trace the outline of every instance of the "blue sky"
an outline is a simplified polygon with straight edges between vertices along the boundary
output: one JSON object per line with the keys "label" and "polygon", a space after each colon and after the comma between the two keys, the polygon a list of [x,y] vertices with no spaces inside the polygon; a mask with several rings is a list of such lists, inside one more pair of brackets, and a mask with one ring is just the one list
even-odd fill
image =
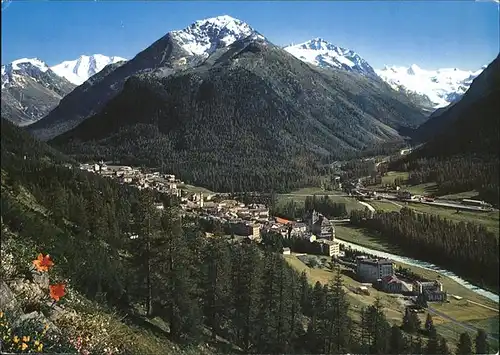
{"label": "blue sky", "polygon": [[188,2],[136,1],[31,1],[13,0],[7,8],[2,4],[2,44],[1,58],[3,64],[22,57],[38,57],[51,65],[76,58],[83,54],[96,54],[115,55],[130,58],[171,30],[184,28],[196,20],[226,14],[240,19],[248,23],[274,43],[280,45],[303,42],[315,37],[321,37],[333,43],[356,51],[374,67],[379,68],[386,64],[407,66],[413,63],[427,69],[450,67],[473,70],[492,61],[499,52],[499,4],[493,2],[455,1],[366,1],[295,2],[275,1],[232,2],[226,1],[215,2],[195,1]]}

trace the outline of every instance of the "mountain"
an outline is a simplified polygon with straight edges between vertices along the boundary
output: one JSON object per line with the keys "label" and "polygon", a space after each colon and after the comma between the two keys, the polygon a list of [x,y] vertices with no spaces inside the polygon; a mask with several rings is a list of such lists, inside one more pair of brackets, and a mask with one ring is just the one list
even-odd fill
{"label": "mountain", "polygon": [[90,55],[92,56],[81,55],[77,60],[65,61],[49,68],[53,71],[53,72],[69,81],[70,82],[76,85],[80,85],[90,78],[92,76],[104,69],[107,65],[116,63],[127,60],[124,58],[113,56],[109,57],[101,54]]}
{"label": "mountain", "polygon": [[40,119],[56,106],[63,97],[74,89],[75,85],[62,78],[57,75],[41,60],[34,58],[33,59],[23,58],[6,65],[1,65],[1,80],[2,84],[1,93],[1,104],[2,116],[16,124],[22,126],[28,125]]}
{"label": "mountain", "polygon": [[469,89],[459,101],[438,112],[417,130],[417,140],[426,142],[422,147],[414,151],[402,160],[393,163],[392,170],[406,170],[410,172],[408,181],[412,184],[435,183],[437,187],[433,193],[440,195],[446,195],[474,191],[478,195],[474,197],[486,201],[496,206],[499,206],[499,162],[498,151],[500,132],[499,124],[500,110],[498,99],[500,95],[500,55],[472,82]]}
{"label": "mountain", "polygon": [[168,33],[130,60],[108,71],[106,75],[99,75],[90,83],[86,83],[75,90],[61,101],[60,105],[43,119],[30,128],[31,132],[41,139],[50,139],[73,128],[90,116],[96,114],[108,101],[119,93],[125,82],[130,76],[142,73],[154,72],[159,76],[167,76],[175,72],[198,65],[217,49],[227,46],[237,40],[253,35],[260,35],[246,23],[228,16],[220,16],[213,18],[197,21],[185,29]]}
{"label": "mountain", "polygon": [[464,96],[456,103],[439,112],[418,128],[416,132],[416,138],[420,141],[429,141],[425,150],[433,153],[442,152],[454,153],[479,152],[486,152],[493,155],[497,153],[499,134],[499,122],[500,112],[497,102],[500,95],[500,56],[496,57],[472,83]]}
{"label": "mountain", "polygon": [[422,96],[425,101],[423,106],[432,109],[444,107],[459,100],[461,96],[465,93],[473,81],[482,71],[484,67],[476,71],[465,71],[454,68],[450,69],[424,70],[414,64],[409,67],[385,67],[375,72],[392,87],[396,90]]}
{"label": "mountain", "polygon": [[300,44],[287,46],[284,49],[297,58],[312,65],[324,68],[332,68],[341,69],[366,75],[376,76],[374,69],[362,58],[358,54],[351,50],[336,46],[320,38],[316,38]]}
{"label": "mountain", "polygon": [[[285,189],[303,184],[314,177],[322,159],[352,157],[364,149],[389,141],[403,141],[399,131],[409,127],[415,127],[426,119],[403,95],[396,92],[383,82],[352,72],[315,68],[299,60],[281,48],[274,45],[255,33],[228,46],[220,46],[197,66],[165,76],[161,75],[161,70],[131,77],[117,96],[102,108],[98,114],[86,120],[72,130],[54,139],[52,144],[83,159],[103,157],[164,168],[180,175],[183,179],[218,190],[250,191],[268,189]],[[146,61],[145,54],[154,51],[149,48],[136,57],[111,73],[108,77],[139,60]],[[171,52],[186,56],[172,36],[168,36],[172,48]]]}

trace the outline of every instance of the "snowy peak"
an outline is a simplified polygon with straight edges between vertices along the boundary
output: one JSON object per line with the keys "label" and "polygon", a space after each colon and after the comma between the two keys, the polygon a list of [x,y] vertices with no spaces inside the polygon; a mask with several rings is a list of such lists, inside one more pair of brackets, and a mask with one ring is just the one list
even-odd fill
{"label": "snowy peak", "polygon": [[14,84],[18,82],[22,82],[22,77],[29,77],[37,79],[38,78],[49,70],[49,68],[46,63],[37,58],[21,58],[23,59],[18,59],[6,65],[1,65],[1,74],[2,90],[10,84]]}
{"label": "snowy peak", "polygon": [[188,27],[182,30],[170,32],[170,36],[185,50],[192,55],[207,57],[218,48],[229,46],[236,41],[246,38],[252,35],[260,35],[252,28],[244,22],[226,15],[196,21]]}
{"label": "snowy peak", "polygon": [[46,63],[37,58],[33,58],[29,59],[27,58],[24,58],[13,61],[11,64],[13,70],[22,70],[26,68],[31,66],[36,68],[43,72],[45,72],[50,69],[49,68]]}
{"label": "snowy peak", "polygon": [[92,76],[104,69],[107,65],[127,60],[124,58],[113,56],[109,57],[101,54],[89,55],[91,56],[84,55],[80,56],[77,60],[65,61],[49,68],[59,76],[63,77],[75,85],[80,85],[90,78]]}
{"label": "snowy peak", "polygon": [[357,72],[366,75],[375,75],[374,69],[362,58],[358,54],[351,50],[334,45],[321,38],[316,38],[300,44],[287,46],[284,49],[297,58],[303,61],[316,66],[326,68],[330,68],[343,69],[348,71]]}
{"label": "snowy peak", "polygon": [[410,67],[403,67],[387,66],[375,72],[393,88],[397,90],[414,93],[425,96],[432,102],[435,108],[443,107],[458,100],[468,89],[474,79],[483,71],[484,67],[476,71],[466,71],[455,68],[445,68],[434,70],[426,70],[421,68],[413,63]]}

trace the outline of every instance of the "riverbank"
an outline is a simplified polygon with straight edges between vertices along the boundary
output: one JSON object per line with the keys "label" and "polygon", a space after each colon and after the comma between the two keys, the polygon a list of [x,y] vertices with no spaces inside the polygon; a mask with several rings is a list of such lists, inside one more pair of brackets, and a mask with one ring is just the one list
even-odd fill
{"label": "riverbank", "polygon": [[395,262],[410,268],[416,273],[428,278],[437,278],[438,276],[447,282],[446,286],[449,293],[469,299],[476,302],[485,304],[498,309],[499,295],[476,286],[458,276],[452,272],[444,269],[431,263],[414,259],[409,257],[401,256],[402,252],[397,248],[391,246],[387,243],[379,240],[375,234],[366,233],[363,229],[344,226],[336,226],[336,238],[343,246],[349,246],[353,249],[381,257],[392,258]]}

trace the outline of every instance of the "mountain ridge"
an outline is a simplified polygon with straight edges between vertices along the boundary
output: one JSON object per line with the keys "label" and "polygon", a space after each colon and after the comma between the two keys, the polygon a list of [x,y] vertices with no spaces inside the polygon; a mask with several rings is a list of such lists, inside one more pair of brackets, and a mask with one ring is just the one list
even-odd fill
{"label": "mountain ridge", "polygon": [[113,157],[120,160],[153,166],[162,166],[194,184],[210,187],[217,191],[228,190],[232,185],[240,191],[292,187],[302,183],[316,174],[321,160],[333,156],[338,157],[355,156],[359,151],[382,142],[403,140],[398,131],[407,127],[415,127],[425,119],[420,110],[391,89],[381,80],[376,81],[354,72],[318,69],[296,58],[288,52],[256,35],[234,42],[229,46],[218,49],[197,66],[164,76],[151,72],[133,76],[127,80],[121,92],[104,106],[98,114],[85,120],[73,129],[55,138],[50,143],[68,153],[88,159]]}

